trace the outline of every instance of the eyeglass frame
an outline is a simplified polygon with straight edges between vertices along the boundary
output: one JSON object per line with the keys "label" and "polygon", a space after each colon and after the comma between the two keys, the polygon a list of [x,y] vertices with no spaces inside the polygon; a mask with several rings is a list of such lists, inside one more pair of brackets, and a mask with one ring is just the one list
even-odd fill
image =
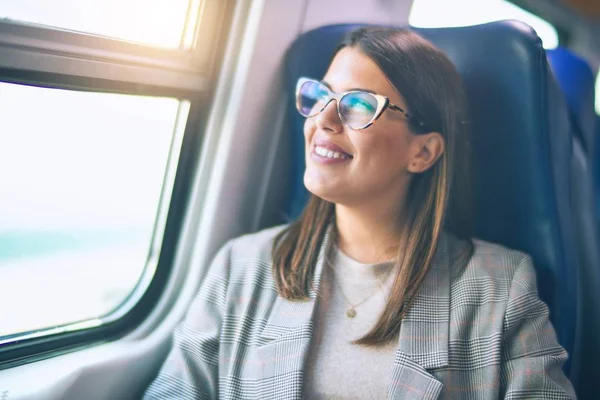
{"label": "eyeglass frame", "polygon": [[[390,102],[389,97],[364,90],[352,90],[340,93],[334,92],[326,83],[307,77],[300,77],[297,82],[295,94],[296,106],[299,113],[306,118],[312,118],[318,115],[325,110],[325,109],[332,100],[336,100],[336,109],[341,122],[345,125],[354,130],[362,130],[366,129],[375,123],[383,113],[387,109],[402,113],[408,121],[413,116],[402,108]],[[353,128],[346,123],[340,112],[340,100],[345,96],[354,93],[366,93],[376,98],[377,102],[377,108],[373,118],[364,126],[359,128]],[[329,97],[325,104],[319,111],[312,115],[306,116],[301,112],[300,101],[299,97],[302,86],[308,82],[313,82],[324,86],[328,90]],[[421,122],[419,125],[423,125]]]}

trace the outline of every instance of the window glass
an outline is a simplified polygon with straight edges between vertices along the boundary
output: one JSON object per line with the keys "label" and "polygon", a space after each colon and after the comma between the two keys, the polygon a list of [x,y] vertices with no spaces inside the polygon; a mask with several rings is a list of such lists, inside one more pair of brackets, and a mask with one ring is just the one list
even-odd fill
{"label": "window glass", "polygon": [[545,48],[550,49],[558,46],[559,38],[556,30],[551,24],[537,16],[520,8],[505,0],[480,0],[476,1],[470,0],[414,0],[409,19],[411,25],[419,27],[441,27],[474,25],[498,20],[511,19],[521,20],[534,28],[541,39]]}
{"label": "window glass", "polygon": [[179,48],[185,28],[189,2],[198,3],[194,0],[40,0],[0,0],[0,18],[22,21],[117,38],[129,41],[170,48]]}
{"label": "window glass", "polygon": [[142,278],[153,272],[148,260],[170,149],[182,134],[189,109],[189,103],[177,99],[51,89],[4,83],[0,83],[0,269],[2,285],[0,292],[0,337],[104,316],[116,309],[134,290]]}

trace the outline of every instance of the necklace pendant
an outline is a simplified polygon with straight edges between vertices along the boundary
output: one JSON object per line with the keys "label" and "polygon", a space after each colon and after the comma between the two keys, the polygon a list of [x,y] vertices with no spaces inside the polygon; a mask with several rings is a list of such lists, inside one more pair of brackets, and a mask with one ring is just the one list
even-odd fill
{"label": "necklace pendant", "polygon": [[352,307],[348,309],[346,315],[350,318],[354,318],[357,314],[354,308]]}

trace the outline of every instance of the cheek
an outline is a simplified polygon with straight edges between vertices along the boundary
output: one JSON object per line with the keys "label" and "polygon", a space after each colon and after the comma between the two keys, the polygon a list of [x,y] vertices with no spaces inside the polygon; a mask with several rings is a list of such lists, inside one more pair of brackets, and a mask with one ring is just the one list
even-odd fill
{"label": "cheek", "polygon": [[312,119],[306,119],[304,125],[304,131],[305,143],[307,147],[308,147],[312,140],[312,138],[316,129],[314,122]]}
{"label": "cheek", "polygon": [[381,134],[377,136],[373,136],[366,140],[361,141],[360,146],[366,164],[366,168],[375,170],[386,175],[385,171],[392,173],[405,169],[409,155],[410,141],[404,133],[397,133],[395,134]]}

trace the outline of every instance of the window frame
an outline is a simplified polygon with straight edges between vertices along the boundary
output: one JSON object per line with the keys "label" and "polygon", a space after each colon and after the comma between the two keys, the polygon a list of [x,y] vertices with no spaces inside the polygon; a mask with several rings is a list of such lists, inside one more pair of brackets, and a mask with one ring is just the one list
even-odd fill
{"label": "window frame", "polygon": [[56,83],[59,87],[121,92],[131,94],[164,95],[164,89],[168,94],[189,97],[194,93],[206,91],[210,85],[207,78],[214,68],[215,56],[220,44],[224,26],[220,32],[214,32],[215,21],[224,21],[233,0],[225,0],[220,4],[214,0],[203,0],[200,5],[193,50],[164,49],[86,33],[82,33],[16,21],[0,20],[0,77],[6,76],[14,83]]}
{"label": "window frame", "polygon": [[[196,28],[192,50],[165,49],[89,34],[19,22],[0,20],[0,81],[40,87],[151,96],[168,96],[190,101],[190,108],[179,150],[171,149],[152,237],[151,248],[158,256],[147,261],[156,263],[154,275],[139,300],[117,318],[106,317],[104,324],[93,323],[95,319],[4,337],[0,349],[0,370],[51,357],[120,338],[138,326],[150,313],[162,294],[169,276],[179,238],[180,230],[193,181],[193,172],[201,153],[202,140],[215,79],[222,61],[235,7],[235,0],[190,0],[186,25],[191,20],[195,20]],[[198,13],[194,18],[190,18],[189,12]],[[199,8],[191,10],[194,5]]]}

